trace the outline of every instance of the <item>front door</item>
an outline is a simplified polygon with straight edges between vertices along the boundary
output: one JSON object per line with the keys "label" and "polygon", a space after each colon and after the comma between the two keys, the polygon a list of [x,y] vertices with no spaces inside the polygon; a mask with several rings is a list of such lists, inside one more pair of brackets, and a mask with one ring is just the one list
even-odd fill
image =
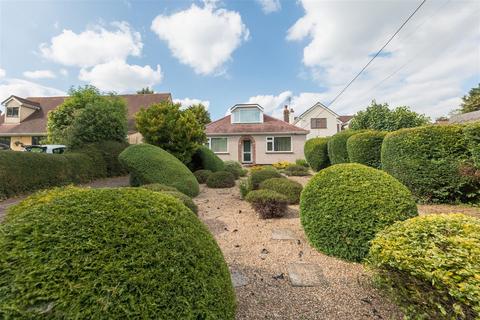
{"label": "front door", "polygon": [[252,163],[252,144],[251,140],[245,140],[243,141],[242,158],[242,162],[245,163]]}

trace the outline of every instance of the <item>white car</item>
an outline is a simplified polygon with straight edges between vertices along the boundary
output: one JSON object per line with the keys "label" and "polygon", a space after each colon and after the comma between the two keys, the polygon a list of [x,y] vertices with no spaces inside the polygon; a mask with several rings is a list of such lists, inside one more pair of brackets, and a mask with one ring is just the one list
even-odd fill
{"label": "white car", "polygon": [[29,152],[45,153],[52,154],[61,154],[65,153],[67,147],[64,145],[30,145],[24,147],[24,151]]}

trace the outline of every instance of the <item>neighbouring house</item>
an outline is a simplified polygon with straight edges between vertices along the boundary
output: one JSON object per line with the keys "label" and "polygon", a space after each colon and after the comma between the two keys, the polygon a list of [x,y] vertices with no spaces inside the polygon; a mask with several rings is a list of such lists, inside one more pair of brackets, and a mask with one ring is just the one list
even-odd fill
{"label": "neighbouring house", "polygon": [[[342,130],[347,129],[353,116],[349,115],[339,115],[318,101],[317,103],[308,109],[299,116],[294,118],[292,123],[297,126],[304,129],[308,129],[310,132],[307,137],[307,139],[318,137],[324,137],[331,136]],[[290,110],[286,107],[284,111],[284,118],[287,112],[291,114],[293,110]],[[293,119],[290,115],[288,118]]]}
{"label": "neighbouring house", "polygon": [[[47,133],[47,122],[48,112],[57,108],[69,96],[49,97],[33,97],[23,98],[12,95],[1,103],[5,109],[4,114],[0,114],[0,144],[7,144],[14,150],[21,150],[23,145],[39,144],[42,139],[46,137]],[[155,93],[153,94],[137,94],[117,95],[126,101],[128,112],[128,140],[130,144],[139,143],[143,140],[141,134],[136,131],[134,115],[142,108],[145,108],[152,104],[164,101],[172,101],[171,93]]]}
{"label": "neighbouring house", "polygon": [[476,111],[460,114],[450,116],[449,123],[466,123],[471,122],[480,121],[480,109],[479,111]]}
{"label": "neighbouring house", "polygon": [[287,122],[275,118],[265,114],[263,108],[257,104],[238,104],[230,108],[230,114],[218,120],[211,123],[206,126],[206,134],[208,138],[208,145],[211,150],[223,160],[234,160],[246,165],[261,164],[272,164],[281,161],[293,162],[297,159],[304,158],[304,146],[308,130],[303,129]]}

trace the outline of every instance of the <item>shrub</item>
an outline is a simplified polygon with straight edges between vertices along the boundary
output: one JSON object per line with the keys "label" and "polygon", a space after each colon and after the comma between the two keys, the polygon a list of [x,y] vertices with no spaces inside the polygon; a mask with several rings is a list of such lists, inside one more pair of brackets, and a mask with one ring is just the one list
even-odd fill
{"label": "shrub", "polygon": [[324,253],[352,261],[360,261],[368,254],[369,244],[377,232],[399,220],[404,220],[417,215],[417,208],[410,191],[398,181],[386,173],[360,164],[341,164],[324,169],[315,175],[308,183],[301,194],[300,211],[301,222],[308,238],[313,246]]}
{"label": "shrub", "polygon": [[366,165],[371,167],[381,169],[381,148],[383,140],[387,132],[375,131],[366,131],[368,132],[359,133],[352,136],[347,140],[347,149],[349,161]]}
{"label": "shrub", "polygon": [[276,169],[280,169],[278,170],[285,169],[288,165],[292,164],[290,162],[286,161],[280,161],[278,162],[272,164],[272,166]]}
{"label": "shrub", "polygon": [[310,166],[314,171],[318,171],[329,166],[330,164],[327,145],[328,145],[329,138],[314,138],[306,141],[304,148],[304,152],[306,160]]}
{"label": "shrub", "polygon": [[212,171],[210,170],[205,170],[201,169],[194,172],[194,174],[198,182],[198,183],[202,184],[206,183],[206,182],[211,174],[212,174]]}
{"label": "shrub", "polygon": [[272,218],[283,217],[286,213],[288,209],[288,201],[287,197],[274,191],[270,190],[255,190],[248,193],[246,197],[246,201],[250,203],[261,219],[267,219]]}
{"label": "shrub", "polygon": [[250,188],[248,181],[249,180],[241,180],[239,184],[240,197],[242,200],[245,199],[246,195],[251,191]]}
{"label": "shrub", "polygon": [[186,206],[196,214],[198,213],[198,208],[191,198],[183,193],[178,191],[175,187],[168,186],[161,184],[150,184],[148,185],[144,185],[141,187],[155,192],[161,192],[165,194],[170,195],[178,199],[179,200]]}
{"label": "shrub", "polygon": [[471,154],[472,160],[476,168],[480,169],[480,121],[469,125],[465,127],[464,132],[467,142],[468,148]]}
{"label": "shrub", "polygon": [[225,171],[219,171],[211,174],[207,180],[206,183],[209,188],[230,188],[235,186],[235,178],[232,173]]}
{"label": "shrub", "polygon": [[122,152],[119,157],[120,161],[130,172],[133,176],[131,181],[142,185],[144,184],[159,183],[174,187],[187,195],[194,197],[199,194],[199,185],[193,173],[175,157],[166,151],[158,147],[147,144],[138,144],[136,145],[131,145]]}
{"label": "shrub", "polygon": [[306,167],[307,168],[309,168],[309,165],[306,159],[297,159],[295,162],[295,164]]}
{"label": "shrub", "polygon": [[235,161],[225,161],[224,164],[224,170],[229,172],[233,174],[235,177],[235,179],[239,179],[238,178],[246,175],[246,170],[242,168],[241,164],[239,162]]}
{"label": "shrub", "polygon": [[289,204],[298,204],[300,200],[300,195],[303,188],[301,184],[295,181],[284,178],[271,178],[273,179],[268,179],[264,181],[260,184],[260,189],[271,190],[277,192],[286,196],[288,200]]}
{"label": "shrub", "polygon": [[152,184],[142,185],[142,189],[143,188],[153,191],[159,192],[170,191],[174,191],[178,192],[178,189],[174,188],[176,187],[169,186],[162,184],[158,183],[154,183]]}
{"label": "shrub", "polygon": [[309,171],[308,167],[303,166],[295,164],[292,164],[288,166],[282,171],[287,175],[290,176],[307,176],[310,174]]}
{"label": "shrub", "polygon": [[266,168],[252,172],[249,178],[250,189],[255,190],[259,188],[260,183],[268,179],[273,178],[280,178],[282,177],[280,173],[275,169],[266,167]]}
{"label": "shrub", "polygon": [[100,189],[67,188],[51,190],[34,195],[12,208],[0,228],[0,318],[5,319],[81,319],[133,318],[186,319],[235,319],[235,298],[228,269],[218,245],[203,223],[174,197],[138,188]]}
{"label": "shrub", "polygon": [[462,164],[471,157],[464,134],[462,126],[452,125],[444,126],[428,126],[416,128],[404,129],[387,134],[382,145],[382,168],[407,186],[420,201],[429,202],[440,202],[473,201],[480,197],[480,182],[470,177],[462,175],[459,170]]}
{"label": "shrub", "polygon": [[265,170],[276,170],[273,166],[269,165],[254,165],[249,168],[251,173],[258,171]]}
{"label": "shrub", "polygon": [[200,146],[192,156],[192,160],[189,166],[192,171],[194,171],[202,169],[209,170],[213,172],[220,171],[224,171],[224,162],[213,152],[205,146]]}
{"label": "shrub", "polygon": [[74,150],[74,152],[85,153],[95,159],[95,164],[97,168],[101,167],[107,177],[111,177],[120,176],[128,174],[128,172],[124,166],[120,162],[118,158],[119,154],[126,148],[128,147],[128,143],[124,142],[110,141],[102,141],[82,146],[79,150]]}
{"label": "shrub", "polygon": [[417,319],[478,319],[480,315],[480,242],[480,220],[459,214],[449,215],[427,215],[394,224],[378,234],[372,242],[369,258],[370,265],[376,270],[378,283],[392,295],[402,307],[406,316]]}
{"label": "shrub", "polygon": [[331,164],[349,163],[349,160],[347,148],[347,140],[352,136],[362,131],[347,130],[345,131],[341,131],[337,133],[330,138],[328,142],[328,156],[330,160]]}

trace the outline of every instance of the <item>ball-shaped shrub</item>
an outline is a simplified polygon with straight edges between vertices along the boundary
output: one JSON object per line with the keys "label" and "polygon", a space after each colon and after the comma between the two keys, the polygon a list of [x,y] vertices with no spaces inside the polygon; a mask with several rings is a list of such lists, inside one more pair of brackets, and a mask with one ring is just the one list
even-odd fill
{"label": "ball-shaped shrub", "polygon": [[245,200],[250,203],[261,219],[278,218],[284,216],[288,210],[288,198],[284,195],[274,191],[265,189],[263,190],[255,190],[250,192],[246,195]]}
{"label": "ball-shaped shrub", "polygon": [[197,150],[192,157],[192,160],[189,166],[192,171],[194,171],[202,169],[209,170],[213,172],[220,171],[224,170],[224,164],[222,160],[212,151],[208,147],[204,146],[200,146]]}
{"label": "ball-shaped shrub", "polygon": [[475,218],[459,214],[448,215],[428,215],[418,217],[397,223],[380,232],[372,242],[368,260],[371,266],[376,271],[379,284],[390,292],[400,305],[408,318],[423,319],[479,319],[480,312],[480,220]]}
{"label": "ball-shaped shrub", "polygon": [[287,166],[283,171],[287,176],[306,176],[310,175],[308,167],[307,167],[300,165],[295,164],[291,164]]}
{"label": "ball-shaped shrub", "polygon": [[423,127],[403,129],[387,134],[382,145],[382,168],[407,186],[420,201],[427,202],[441,202],[474,201],[480,198],[480,181],[467,176],[462,175],[460,169],[465,161],[469,160],[471,156],[463,130],[464,126],[452,125],[439,126],[432,125]]}
{"label": "ball-shaped shrub", "polygon": [[232,173],[224,171],[219,171],[211,174],[207,180],[206,183],[209,188],[230,188],[235,186],[235,178]]}
{"label": "ball-shaped shrub", "polygon": [[350,163],[351,162],[363,164],[371,167],[381,169],[381,149],[383,140],[387,132],[379,131],[367,131],[365,132],[359,133],[352,136],[347,140],[347,150]]}
{"label": "ball-shaped shrub", "polygon": [[329,138],[328,143],[328,154],[331,164],[349,163],[349,160],[347,148],[347,141],[351,136],[364,131],[346,130],[345,131],[341,131]]}
{"label": "ball-shaped shrub", "polygon": [[410,191],[396,179],[382,171],[358,164],[340,164],[322,170],[313,177],[304,188],[301,195],[300,210],[301,223],[311,244],[320,251],[330,255],[353,261],[360,261],[368,254],[369,244],[377,232],[397,221],[404,220],[417,215],[417,208]]}
{"label": "ball-shaped shrub", "polygon": [[161,319],[235,319],[235,298],[228,268],[215,240],[201,221],[179,201],[173,197],[141,188],[91,189],[68,188],[51,190],[32,196],[11,209],[0,229],[0,318],[5,319],[119,319],[130,318]]}
{"label": "ball-shaped shrub", "polygon": [[310,166],[314,171],[318,171],[329,166],[330,162],[328,154],[328,144],[329,138],[321,137],[317,138],[313,138],[306,141],[304,148],[304,152],[306,160]]}
{"label": "ball-shaped shrub", "polygon": [[300,183],[289,179],[283,178],[271,178],[273,179],[268,179],[264,181],[260,184],[260,189],[263,189],[275,191],[286,196],[288,200],[289,204],[298,204],[300,200],[300,197],[303,187]]}
{"label": "ball-shaped shrub", "polygon": [[198,182],[198,183],[202,184],[206,183],[206,182],[211,174],[212,174],[212,171],[210,170],[201,169],[194,172],[194,176],[195,176]]}
{"label": "ball-shaped shrub", "polygon": [[172,186],[184,193],[192,197],[198,195],[199,191],[199,185],[194,175],[185,165],[172,155],[159,147],[147,144],[132,145],[125,149],[119,156],[121,163],[128,169],[131,174],[131,181],[135,186],[145,184],[158,183]]}
{"label": "ball-shaped shrub", "polygon": [[183,193],[179,192],[176,188],[160,184],[150,184],[148,185],[143,185],[142,188],[157,192],[162,192],[165,194],[171,195],[179,200],[196,214],[198,213],[198,208],[197,206],[191,198]]}
{"label": "ball-shaped shrub", "polygon": [[261,182],[262,182],[268,179],[275,178],[281,178],[282,176],[277,170],[271,167],[266,167],[266,168],[259,170],[258,170],[251,172],[251,174],[249,178],[249,182],[251,190],[255,190],[259,188]]}
{"label": "ball-shaped shrub", "polygon": [[239,162],[235,161],[225,161],[224,164],[224,171],[226,171],[231,173],[234,175],[235,179],[237,179],[242,176],[245,176],[246,172],[246,170],[242,168],[241,164]]}

